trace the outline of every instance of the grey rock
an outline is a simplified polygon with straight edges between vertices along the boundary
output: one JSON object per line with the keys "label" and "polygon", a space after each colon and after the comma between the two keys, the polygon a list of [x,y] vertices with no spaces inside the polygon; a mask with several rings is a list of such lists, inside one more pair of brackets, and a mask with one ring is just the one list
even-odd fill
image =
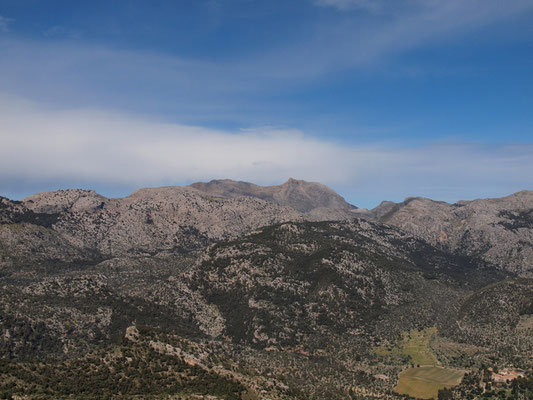
{"label": "grey rock", "polygon": [[324,185],[291,179],[287,183],[278,186],[262,187],[250,183],[225,180],[194,184],[189,187],[168,187],[141,189],[124,198],[109,199],[92,191],[76,189],[41,193],[24,199],[23,206],[34,213],[57,213],[60,217],[54,228],[73,246],[90,248],[107,255],[142,254],[152,254],[162,251],[187,250],[200,248],[214,241],[233,238],[261,227],[287,221],[322,220],[339,220],[354,216],[350,213],[356,209],[335,192]]}
{"label": "grey rock", "polygon": [[393,206],[385,213],[377,209],[370,218],[398,227],[427,241],[453,252],[468,255],[478,256],[504,269],[525,277],[533,277],[533,191],[522,191],[505,197],[489,199],[479,199],[471,201],[462,201],[455,204],[439,202],[424,198],[410,198]]}
{"label": "grey rock", "polygon": [[270,186],[261,186],[246,182],[229,180],[213,180],[207,183],[200,182],[189,185],[192,187],[203,192],[218,196],[231,198],[243,196],[254,197],[273,203],[290,207],[300,212],[314,215],[319,219],[331,212],[332,219],[337,219],[341,216],[350,218],[354,216],[353,212],[358,208],[346,202],[344,198],[328,187],[322,184],[289,178],[289,180],[282,185]]}

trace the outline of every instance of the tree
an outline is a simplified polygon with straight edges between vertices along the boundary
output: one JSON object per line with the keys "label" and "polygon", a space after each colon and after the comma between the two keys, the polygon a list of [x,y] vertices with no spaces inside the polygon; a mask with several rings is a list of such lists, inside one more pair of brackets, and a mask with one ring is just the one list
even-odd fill
{"label": "tree", "polygon": [[438,400],[452,400],[453,398],[453,393],[451,389],[445,388],[444,389],[440,389],[438,392]]}

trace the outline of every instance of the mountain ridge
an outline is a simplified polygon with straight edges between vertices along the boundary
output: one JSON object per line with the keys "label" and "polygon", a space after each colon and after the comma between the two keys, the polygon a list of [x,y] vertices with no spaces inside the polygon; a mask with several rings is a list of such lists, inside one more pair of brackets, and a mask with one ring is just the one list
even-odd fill
{"label": "mountain ridge", "polygon": [[533,191],[523,190],[504,197],[460,201],[454,204],[418,197],[407,198],[404,202],[389,205],[385,213],[364,215],[367,218],[392,225],[450,251],[470,255],[480,256],[486,260],[497,264],[510,271],[526,277],[533,277]]}
{"label": "mountain ridge", "polygon": [[507,270],[525,277],[533,277],[533,191],[524,190],[504,197],[461,201],[452,204],[421,197],[409,197],[399,203],[384,201],[372,210],[358,209],[325,185],[290,178],[286,183],[274,186],[261,186],[251,183],[226,179],[194,183],[188,186],[167,186],[156,188],[140,188],[124,198],[107,198],[91,190],[72,189],[40,193],[30,196],[18,203],[17,207],[25,207],[36,215],[57,214],[57,229],[62,230],[74,246],[90,243],[104,254],[123,254],[133,251],[149,252],[167,251],[177,248],[191,249],[203,246],[207,243],[236,236],[264,226],[286,221],[313,221],[366,219],[395,226],[432,244],[459,254],[478,256]]}

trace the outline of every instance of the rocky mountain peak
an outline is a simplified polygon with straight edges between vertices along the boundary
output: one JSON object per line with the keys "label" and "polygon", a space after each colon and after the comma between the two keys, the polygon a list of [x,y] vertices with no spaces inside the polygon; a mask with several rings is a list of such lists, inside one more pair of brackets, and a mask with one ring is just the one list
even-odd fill
{"label": "rocky mountain peak", "polygon": [[344,198],[325,185],[318,183],[295,179],[291,177],[284,183],[280,185],[268,186],[260,186],[247,182],[228,180],[214,180],[207,183],[199,182],[189,186],[206,193],[213,195],[230,198],[244,196],[260,198],[269,202],[291,207],[297,211],[315,215],[319,218],[326,217],[326,214],[331,214],[331,219],[350,218],[354,216],[353,211],[358,209],[344,200]]}
{"label": "rocky mountain peak", "polygon": [[20,202],[11,202],[5,198],[1,204],[3,222],[34,221],[37,225],[46,226],[53,225],[74,246],[97,248],[102,253],[120,254],[133,251],[152,252],[177,248],[197,248],[214,241],[249,232],[260,227],[286,221],[310,221],[343,220],[360,217],[394,226],[448,251],[481,258],[522,276],[533,276],[533,191],[521,191],[505,197],[462,201],[452,204],[420,197],[408,197],[401,203],[383,202],[372,210],[361,210],[345,201],[339,194],[323,184],[290,178],[283,184],[271,186],[262,186],[247,182],[226,179],[195,183],[187,187],[173,186],[140,189],[125,198],[109,199],[92,190],[72,189],[41,193],[31,196]]}
{"label": "rocky mountain peak", "polygon": [[289,179],[282,185],[293,185],[304,184],[307,182],[303,180],[294,179],[296,178],[289,177]]}

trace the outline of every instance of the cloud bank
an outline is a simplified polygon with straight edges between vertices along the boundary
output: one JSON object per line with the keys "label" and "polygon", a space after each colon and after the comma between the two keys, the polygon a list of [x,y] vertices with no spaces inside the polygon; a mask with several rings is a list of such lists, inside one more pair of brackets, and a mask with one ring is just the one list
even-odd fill
{"label": "cloud bank", "polygon": [[[394,193],[397,201],[408,195],[420,195],[451,201],[479,196],[503,195],[521,189],[533,188],[533,144],[433,144],[419,147],[347,145],[310,137],[299,131],[285,129],[263,128],[232,132],[185,125],[160,123],[129,115],[86,109],[52,109],[0,94],[0,181],[1,195],[24,194],[26,184],[33,188],[45,183],[49,189],[77,186],[108,188],[104,195],[124,194],[139,187],[189,183],[193,181],[223,178],[251,181],[261,184],[278,184],[290,177],[325,183],[337,189],[355,204],[366,206],[374,205]],[[110,188],[121,188],[125,193],[119,193]]]}

